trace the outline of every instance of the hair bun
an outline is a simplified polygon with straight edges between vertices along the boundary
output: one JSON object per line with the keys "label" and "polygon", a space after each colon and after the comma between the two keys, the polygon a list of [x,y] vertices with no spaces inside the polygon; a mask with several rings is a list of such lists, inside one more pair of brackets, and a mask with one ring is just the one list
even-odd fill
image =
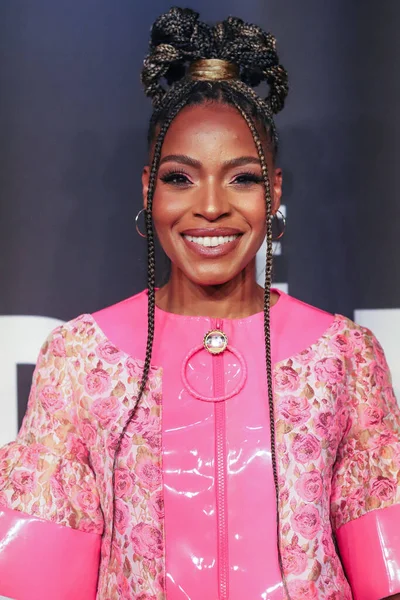
{"label": "hair bun", "polygon": [[269,93],[266,99],[269,103],[273,112],[277,113],[282,109],[288,92],[287,71],[280,65],[276,49],[275,37],[265,32],[258,26],[246,23],[239,18],[231,17],[211,27],[199,20],[199,14],[193,10],[174,7],[156,19],[151,30],[150,51],[144,62],[142,73],[142,80],[146,95],[151,97],[156,107],[167,93],[161,82],[164,78],[169,87],[184,78],[190,64],[199,59],[215,58],[231,62],[239,66],[239,77],[242,82],[254,88],[264,81],[269,85]]}
{"label": "hair bun", "polygon": [[145,59],[141,75],[141,79],[144,86],[146,95],[152,98],[153,103],[156,107],[167,93],[161,83],[164,78],[169,86],[185,78],[188,64],[203,56],[199,50],[210,37],[209,27],[199,21],[199,14],[193,10],[174,7],[158,17],[151,28],[149,52]]}
{"label": "hair bun", "polygon": [[241,19],[234,17],[229,18],[215,25],[213,31],[215,49],[219,54],[218,58],[232,62],[238,65],[240,70],[240,78],[244,83],[253,88],[265,81],[269,87],[269,92],[266,99],[269,103],[273,112],[278,113],[283,107],[288,91],[288,78],[286,70],[280,65],[276,47],[276,40],[272,34],[264,32],[260,27],[245,22]]}

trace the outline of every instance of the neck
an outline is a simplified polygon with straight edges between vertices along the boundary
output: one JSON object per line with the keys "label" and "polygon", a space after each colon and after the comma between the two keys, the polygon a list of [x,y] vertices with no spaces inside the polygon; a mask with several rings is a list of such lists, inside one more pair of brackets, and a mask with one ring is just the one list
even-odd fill
{"label": "neck", "polygon": [[[229,319],[244,318],[264,310],[264,289],[256,283],[254,267],[250,273],[241,272],[238,277],[224,284],[212,286],[201,286],[186,278],[181,271],[172,270],[171,276],[167,284],[156,292],[156,303],[159,308],[168,312],[188,316],[207,316],[211,318],[225,318]],[[276,292],[271,294],[271,305],[275,304],[279,296]]]}

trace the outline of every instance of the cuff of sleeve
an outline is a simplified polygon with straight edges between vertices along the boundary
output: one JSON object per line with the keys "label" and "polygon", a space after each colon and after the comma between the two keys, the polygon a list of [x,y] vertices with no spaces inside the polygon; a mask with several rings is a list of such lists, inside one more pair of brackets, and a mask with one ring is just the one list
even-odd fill
{"label": "cuff of sleeve", "polygon": [[95,600],[96,592],[100,558],[101,536],[97,534],[87,533],[6,508],[0,506],[0,594],[21,600],[65,600],[73,598],[77,600]]}
{"label": "cuff of sleeve", "polygon": [[337,530],[336,535],[340,554],[344,568],[352,590],[354,600],[378,600],[400,592],[400,505],[395,505],[386,508],[374,510],[344,525]]}

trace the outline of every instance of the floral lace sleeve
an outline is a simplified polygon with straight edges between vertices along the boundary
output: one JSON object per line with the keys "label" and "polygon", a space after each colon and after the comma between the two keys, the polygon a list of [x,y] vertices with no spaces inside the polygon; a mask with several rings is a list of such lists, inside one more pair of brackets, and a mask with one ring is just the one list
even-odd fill
{"label": "floral lace sleeve", "polygon": [[74,399],[74,386],[68,371],[68,351],[64,342],[63,329],[58,327],[50,336],[41,349],[34,375],[26,414],[16,440],[0,449],[0,506],[86,532],[101,534],[103,529],[103,521],[95,479],[88,461],[88,451],[80,436]]}
{"label": "floral lace sleeve", "polygon": [[376,600],[400,591],[400,528],[400,411],[392,388],[390,372],[382,348],[376,338],[369,330],[363,328],[363,341],[349,361],[348,404],[349,415],[346,430],[340,445],[332,479],[331,510],[332,521],[342,559],[355,599]]}

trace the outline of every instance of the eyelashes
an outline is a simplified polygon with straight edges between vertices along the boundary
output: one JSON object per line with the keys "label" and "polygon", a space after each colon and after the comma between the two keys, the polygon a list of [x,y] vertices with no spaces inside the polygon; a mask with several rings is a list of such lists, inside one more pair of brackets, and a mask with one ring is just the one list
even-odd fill
{"label": "eyelashes", "polygon": [[241,173],[234,178],[234,183],[242,185],[257,184],[262,184],[263,182],[263,178],[257,174],[253,172],[244,172],[246,173]]}
{"label": "eyelashes", "polygon": [[183,186],[190,185],[191,181],[185,173],[178,171],[171,170],[163,174],[160,178],[163,183],[171,184],[179,186]]}
{"label": "eyelashes", "polygon": [[[163,183],[181,187],[186,187],[192,185],[192,182],[187,174],[181,171],[172,170],[163,174],[160,178]],[[255,172],[248,171],[240,173],[233,178],[230,182],[230,185],[233,185],[243,187],[254,185],[258,185],[263,183],[263,178]]]}

